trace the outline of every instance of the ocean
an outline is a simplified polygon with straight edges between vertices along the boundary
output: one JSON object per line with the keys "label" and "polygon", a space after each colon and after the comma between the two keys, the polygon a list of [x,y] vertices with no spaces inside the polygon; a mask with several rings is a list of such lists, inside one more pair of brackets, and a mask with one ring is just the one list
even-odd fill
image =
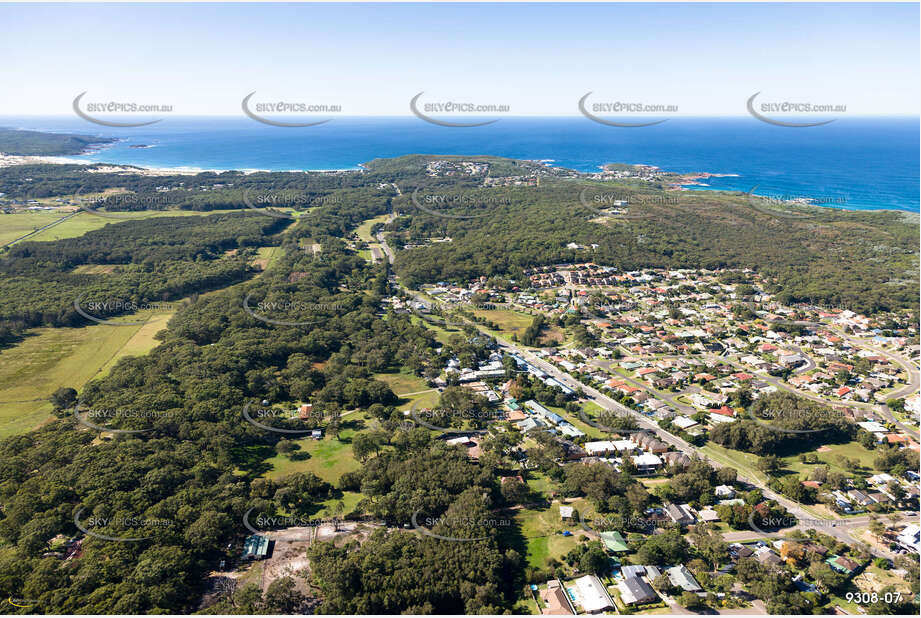
{"label": "ocean", "polygon": [[586,172],[595,171],[605,163],[642,163],[677,172],[706,172],[730,175],[710,178],[692,189],[749,191],[757,185],[756,194],[786,199],[811,198],[821,204],[850,209],[889,209],[919,212],[919,118],[842,118],[828,125],[805,128],[787,128],[767,124],[750,117],[714,118],[673,118],[662,124],[638,129],[602,126],[585,118],[503,118],[492,125],[477,127],[447,127],[432,125],[414,117],[336,118],[324,125],[302,128],[284,128],[264,125],[244,117],[166,117],[160,123],[142,128],[105,128],[75,117],[0,117],[0,126],[36,130],[82,133],[119,138],[120,142],[72,160],[116,163],[159,168],[269,170],[311,170],[354,169],[370,159],[412,154],[492,155],[541,161]]}

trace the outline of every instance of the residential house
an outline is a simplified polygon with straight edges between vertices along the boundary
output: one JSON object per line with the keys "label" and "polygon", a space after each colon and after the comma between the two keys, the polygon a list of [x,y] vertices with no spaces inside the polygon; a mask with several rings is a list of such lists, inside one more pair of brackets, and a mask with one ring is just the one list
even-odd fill
{"label": "residential house", "polygon": [[685,591],[694,592],[700,592],[702,588],[695,579],[688,569],[683,565],[679,565],[668,569],[665,572],[673,586],[678,587]]}
{"label": "residential house", "polygon": [[652,603],[658,600],[658,596],[648,582],[639,577],[625,577],[623,580],[619,581],[617,585],[620,596],[623,602],[628,605],[639,605]]}
{"label": "residential house", "polygon": [[677,505],[672,503],[668,503],[664,507],[666,513],[673,522],[678,525],[689,525],[694,523],[695,519],[687,505]]}
{"label": "residential house", "polygon": [[577,601],[582,608],[584,612],[593,614],[602,612],[611,609],[615,607],[612,599],[604,586],[597,576],[593,575],[586,575],[574,581],[574,591]]}

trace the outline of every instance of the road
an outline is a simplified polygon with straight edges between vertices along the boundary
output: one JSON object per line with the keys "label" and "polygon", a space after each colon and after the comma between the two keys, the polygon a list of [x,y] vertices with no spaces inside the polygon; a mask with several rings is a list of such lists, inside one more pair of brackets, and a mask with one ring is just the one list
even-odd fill
{"label": "road", "polygon": [[55,226],[79,214],[82,210],[77,210],[40,228],[34,230],[22,236],[0,246],[0,250],[1,250],[29,237]]}
{"label": "road", "polygon": [[[719,468],[724,466],[703,455],[693,445],[663,429],[647,417],[621,404],[593,388],[582,383],[567,373],[538,357],[531,352],[487,331],[475,323],[470,323],[486,334],[495,338],[500,347],[521,357],[570,388],[582,392],[601,407],[622,415],[628,415],[634,418],[639,428],[655,434],[657,438],[691,457],[708,459],[712,465]],[[814,522],[810,527],[820,527],[815,524],[817,518],[799,504],[773,491],[763,482],[738,474],[740,481],[759,488],[765,498],[776,501],[795,517],[800,520]],[[835,519],[836,525],[822,526],[824,532],[846,543],[853,543],[854,539],[847,532],[847,526],[838,526]],[[404,291],[418,301],[430,306],[435,300],[425,296],[421,293],[407,288],[398,283]],[[392,253],[381,233],[377,237],[392,263]],[[873,554],[891,558],[891,553],[871,548]]]}

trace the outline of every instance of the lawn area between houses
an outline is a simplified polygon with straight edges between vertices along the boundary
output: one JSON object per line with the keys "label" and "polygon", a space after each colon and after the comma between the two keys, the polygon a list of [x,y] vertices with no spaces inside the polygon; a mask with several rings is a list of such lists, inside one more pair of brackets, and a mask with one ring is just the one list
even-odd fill
{"label": "lawn area between houses", "polygon": [[[563,408],[542,404],[548,409],[563,417],[566,421],[585,433],[588,441],[595,440],[608,439],[613,435],[600,429],[593,427],[582,421],[578,413],[570,413]],[[594,419],[594,415],[589,414],[588,417]]]}
{"label": "lawn area between houses", "polygon": [[[555,502],[548,508],[529,507],[514,511],[514,519],[518,524],[525,543],[524,551],[528,566],[544,569],[551,558],[560,559],[587,537],[578,520],[571,522],[563,522],[560,518],[560,503]],[[586,501],[580,499],[567,504],[574,507],[588,519],[594,511]],[[574,536],[564,536],[560,533],[564,530],[569,530]]]}

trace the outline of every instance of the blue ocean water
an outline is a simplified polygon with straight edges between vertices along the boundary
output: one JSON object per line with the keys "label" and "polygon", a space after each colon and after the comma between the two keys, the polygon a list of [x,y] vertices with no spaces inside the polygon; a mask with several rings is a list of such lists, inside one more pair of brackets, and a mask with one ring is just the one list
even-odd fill
{"label": "blue ocean water", "polygon": [[295,170],[351,169],[371,159],[417,153],[471,155],[482,154],[538,160],[582,171],[596,171],[601,164],[613,162],[651,164],[670,171],[735,174],[706,180],[707,186],[695,188],[748,191],[757,184],[756,194],[781,197],[812,197],[820,203],[851,209],[893,209],[919,212],[919,118],[842,118],[828,125],[806,128],[787,128],[766,124],[749,117],[717,118],[673,118],[663,124],[641,128],[613,128],[582,118],[504,118],[489,126],[461,128],[436,126],[412,117],[336,118],[327,124],[305,128],[281,128],[264,125],[243,117],[170,117],[155,125],[136,128],[105,128],[74,117],[0,117],[0,126],[38,130],[74,132],[120,138],[118,144],[74,159],[164,168]]}

